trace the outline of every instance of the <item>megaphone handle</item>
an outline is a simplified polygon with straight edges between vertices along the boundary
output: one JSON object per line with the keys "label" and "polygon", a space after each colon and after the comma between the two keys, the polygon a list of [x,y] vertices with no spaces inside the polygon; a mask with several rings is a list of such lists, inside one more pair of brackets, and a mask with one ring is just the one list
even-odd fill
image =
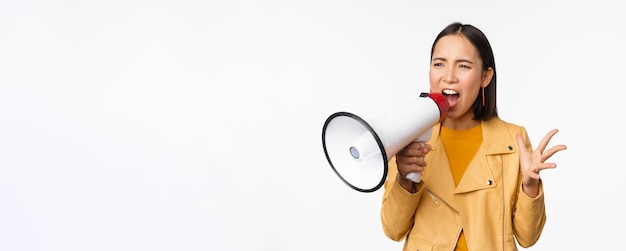
{"label": "megaphone handle", "polygon": [[[406,174],[406,178],[411,180],[416,183],[420,183],[422,180],[422,174],[417,172],[411,172]],[[424,142],[420,141],[419,143],[424,147]],[[420,158],[423,159],[424,159],[424,157]]]}
{"label": "megaphone handle", "polygon": [[[425,143],[430,139],[432,131],[432,128],[430,128],[427,130],[415,139],[414,142],[416,142],[420,143],[421,147],[424,147]],[[406,175],[406,178],[411,180],[416,183],[422,182],[421,181],[421,173],[415,172],[411,172]],[[420,158],[423,159],[423,158],[424,157]]]}
{"label": "megaphone handle", "polygon": [[[415,172],[411,172],[406,175],[407,180],[408,179],[411,180],[416,183],[420,183],[421,181],[421,173]],[[422,147],[423,147],[425,143],[421,141],[419,142]],[[423,159],[423,158],[424,157],[420,158]]]}
{"label": "megaphone handle", "polygon": [[411,180],[416,183],[422,182],[421,181],[421,173],[415,172],[411,172],[406,175],[406,178]]}

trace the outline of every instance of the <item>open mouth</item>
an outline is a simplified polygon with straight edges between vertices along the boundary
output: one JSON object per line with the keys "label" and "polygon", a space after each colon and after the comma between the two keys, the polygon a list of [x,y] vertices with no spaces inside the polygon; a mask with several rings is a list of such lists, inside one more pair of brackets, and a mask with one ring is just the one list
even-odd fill
{"label": "open mouth", "polygon": [[448,101],[450,108],[451,108],[455,107],[458,103],[459,99],[460,96],[458,91],[450,89],[444,89],[443,88],[442,93],[446,98]]}

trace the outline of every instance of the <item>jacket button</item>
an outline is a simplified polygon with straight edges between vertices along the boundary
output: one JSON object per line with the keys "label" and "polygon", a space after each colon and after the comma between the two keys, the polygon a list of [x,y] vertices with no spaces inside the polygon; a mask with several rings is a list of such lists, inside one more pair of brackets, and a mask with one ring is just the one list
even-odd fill
{"label": "jacket button", "polygon": [[492,185],[492,181],[490,180],[488,180],[487,183],[487,185]]}
{"label": "jacket button", "polygon": [[508,148],[510,151],[511,149],[512,151],[513,147],[509,145]]}

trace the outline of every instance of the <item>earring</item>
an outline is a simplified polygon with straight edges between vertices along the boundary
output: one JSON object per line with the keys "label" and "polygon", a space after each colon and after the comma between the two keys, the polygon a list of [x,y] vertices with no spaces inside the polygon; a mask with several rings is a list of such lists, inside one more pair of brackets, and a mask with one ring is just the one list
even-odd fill
{"label": "earring", "polygon": [[482,91],[482,107],[485,107],[485,101],[484,90],[484,86],[481,87]]}

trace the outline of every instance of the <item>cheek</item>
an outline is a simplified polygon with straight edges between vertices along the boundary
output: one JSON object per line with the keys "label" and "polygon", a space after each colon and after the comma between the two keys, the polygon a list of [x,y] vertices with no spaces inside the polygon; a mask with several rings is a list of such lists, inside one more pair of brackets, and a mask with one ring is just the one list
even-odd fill
{"label": "cheek", "polygon": [[474,102],[476,98],[479,98],[480,88],[480,86],[478,85],[472,85],[470,86],[466,86],[464,92],[465,93],[464,96],[466,96],[465,102],[470,103],[470,104]]}
{"label": "cheek", "polygon": [[431,88],[439,86],[438,85],[438,83],[440,78],[436,72],[431,69],[429,72],[429,76],[430,86]]}
{"label": "cheek", "polygon": [[475,74],[471,73],[463,76],[459,76],[459,80],[464,83],[464,85],[468,88],[472,90],[476,89],[480,89],[480,88],[482,85],[482,80],[480,75],[479,74]]}

